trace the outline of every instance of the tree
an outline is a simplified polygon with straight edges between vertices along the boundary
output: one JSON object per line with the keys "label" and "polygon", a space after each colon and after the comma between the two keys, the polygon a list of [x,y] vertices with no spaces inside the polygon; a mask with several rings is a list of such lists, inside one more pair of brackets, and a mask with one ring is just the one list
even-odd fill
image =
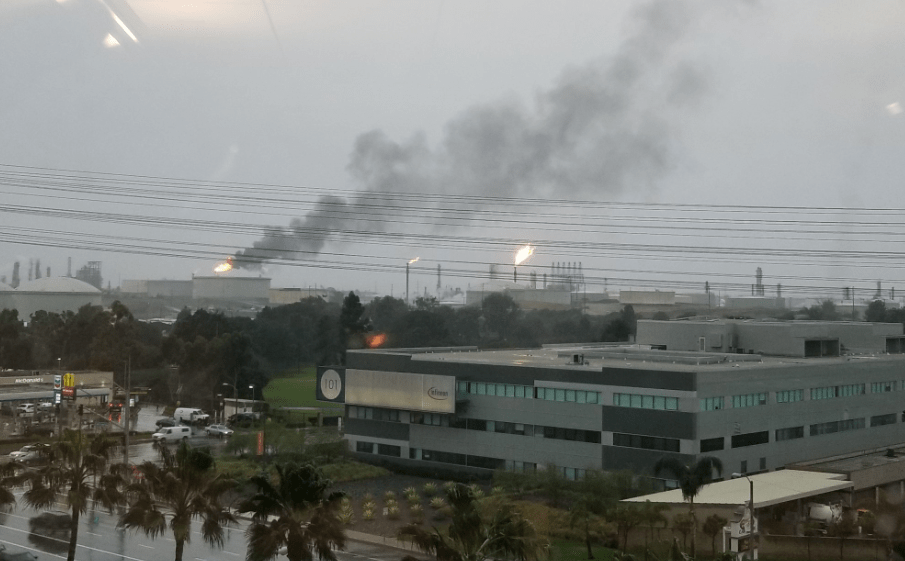
{"label": "tree", "polygon": [[144,531],[151,539],[161,535],[169,528],[176,543],[175,560],[181,561],[185,543],[190,541],[192,520],[198,518],[202,519],[201,533],[204,540],[213,547],[222,547],[224,543],[224,523],[236,520],[220,502],[220,497],[233,486],[231,481],[215,473],[215,461],[209,450],[192,448],[184,440],[173,453],[165,443],[157,442],[155,447],[160,455],[160,464],[150,461],[143,462],[138,468],[143,477],[129,486],[130,504],[119,523],[126,528]]}
{"label": "tree", "polygon": [[633,503],[620,503],[609,509],[606,516],[611,521],[616,524],[618,533],[622,539],[622,550],[626,551],[629,532],[643,522],[643,514],[639,506]]}
{"label": "tree", "polygon": [[71,514],[70,537],[68,548],[67,561],[74,561],[77,543],[80,516],[86,512],[91,500],[110,510],[123,503],[125,498],[121,491],[126,467],[122,464],[110,465],[110,456],[116,448],[115,443],[104,435],[88,436],[78,431],[66,430],[60,440],[51,445],[51,462],[46,466],[24,476],[28,488],[22,497],[30,508],[39,509],[54,507],[62,498]]}
{"label": "tree", "polygon": [[487,330],[495,334],[499,339],[504,340],[508,337],[512,328],[520,314],[520,308],[510,295],[501,293],[491,293],[484,298],[482,304],[482,312]]}
{"label": "tree", "polygon": [[847,513],[844,513],[843,515],[834,520],[828,529],[828,535],[839,538],[840,556],[840,560],[844,559],[844,541],[851,536],[856,533],[857,530],[854,518]]}
{"label": "tree", "polygon": [[683,549],[687,549],[687,539],[690,533],[692,536],[692,552],[690,556],[694,558],[694,534],[696,531],[696,525],[695,520],[691,514],[685,513],[678,513],[673,518],[673,528],[681,534],[683,538],[682,545]]}
{"label": "tree", "polygon": [[661,526],[665,527],[669,524],[664,512],[669,509],[668,505],[661,503],[653,503],[647,500],[641,505],[641,514],[642,524],[649,530],[645,536],[645,550],[647,550],[648,544],[653,537],[654,530]]}
{"label": "tree", "polygon": [[713,556],[716,556],[715,543],[716,538],[729,521],[729,520],[717,514],[711,514],[705,521],[702,528],[702,531],[711,538],[711,552]]}
{"label": "tree", "polygon": [[518,513],[509,505],[503,505],[489,515],[483,514],[472,490],[463,484],[457,484],[447,491],[448,504],[452,512],[450,524],[445,529],[435,528],[428,530],[416,524],[410,524],[399,530],[398,537],[404,540],[409,540],[422,551],[435,556],[438,561],[482,561],[486,559],[501,558],[525,561],[536,559],[543,548],[532,524]]}
{"label": "tree", "polygon": [[365,309],[361,303],[359,297],[353,292],[351,292],[344,298],[340,314],[340,325],[342,332],[342,355],[343,363],[345,363],[345,351],[348,349],[359,349],[365,347],[365,342],[364,335],[369,329],[367,318],[363,317]]}
{"label": "tree", "polygon": [[248,542],[247,561],[263,561],[273,559],[283,546],[290,561],[310,561],[315,554],[321,559],[337,561],[333,549],[342,549],[345,545],[345,533],[338,514],[343,493],[335,492],[328,495],[325,491],[332,485],[329,480],[323,479],[315,467],[309,464],[302,465],[290,464],[276,464],[277,479],[275,483],[269,475],[261,474],[251,477],[250,482],[256,489],[255,495],[241,503],[238,509],[240,513],[252,513],[252,522],[247,531]]}
{"label": "tree", "polygon": [[693,523],[690,556],[694,559],[696,551],[696,537],[697,529],[694,508],[694,498],[704,486],[712,481],[713,471],[722,474],[722,464],[719,459],[711,456],[703,456],[692,466],[684,464],[675,457],[663,457],[655,464],[654,469],[656,475],[663,473],[671,474],[678,482],[684,499],[689,502],[689,513]]}
{"label": "tree", "polygon": [[865,312],[865,322],[886,322],[886,306],[884,301],[880,300],[873,300],[868,306]]}

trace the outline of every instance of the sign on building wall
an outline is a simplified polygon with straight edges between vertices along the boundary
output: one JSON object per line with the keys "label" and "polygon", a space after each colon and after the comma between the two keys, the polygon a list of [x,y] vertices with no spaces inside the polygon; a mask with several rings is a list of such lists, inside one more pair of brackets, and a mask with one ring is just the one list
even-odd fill
{"label": "sign on building wall", "polygon": [[449,376],[349,369],[348,369],[345,373],[345,404],[441,413],[455,413],[455,377]]}
{"label": "sign on building wall", "polygon": [[316,399],[319,401],[325,401],[339,403],[345,403],[345,369],[341,368],[319,368],[317,374]]}

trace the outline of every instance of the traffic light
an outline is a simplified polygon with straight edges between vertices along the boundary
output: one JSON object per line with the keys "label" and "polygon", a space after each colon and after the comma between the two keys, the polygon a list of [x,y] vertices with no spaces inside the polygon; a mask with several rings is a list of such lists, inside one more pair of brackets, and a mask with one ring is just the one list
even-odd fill
{"label": "traffic light", "polygon": [[79,404],[78,407],[78,415],[81,416],[83,415],[83,404]]}

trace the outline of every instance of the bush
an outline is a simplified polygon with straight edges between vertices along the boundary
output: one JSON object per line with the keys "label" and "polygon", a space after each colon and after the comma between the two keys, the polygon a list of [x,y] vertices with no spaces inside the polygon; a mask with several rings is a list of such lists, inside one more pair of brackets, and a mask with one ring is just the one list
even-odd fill
{"label": "bush", "polygon": [[395,502],[396,500],[396,495],[394,491],[390,490],[389,490],[384,493],[384,501],[387,502]]}
{"label": "bush", "polygon": [[435,510],[439,510],[446,506],[446,503],[444,499],[440,497],[433,497],[429,503],[431,508]]}
{"label": "bush", "polygon": [[386,510],[386,515],[388,519],[392,520],[396,520],[400,518],[400,512],[398,506],[394,504],[393,506],[388,506]]}
{"label": "bush", "polygon": [[429,498],[435,496],[438,491],[437,485],[434,483],[426,483],[423,487],[423,491],[425,496]]}
{"label": "bush", "polygon": [[372,508],[367,508],[363,507],[362,516],[363,520],[369,521],[374,520],[375,516],[375,510]]}

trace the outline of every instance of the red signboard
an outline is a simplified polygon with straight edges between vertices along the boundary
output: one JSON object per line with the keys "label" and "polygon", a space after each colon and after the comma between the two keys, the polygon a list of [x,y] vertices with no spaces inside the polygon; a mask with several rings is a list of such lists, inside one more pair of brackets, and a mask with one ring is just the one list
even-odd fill
{"label": "red signboard", "polygon": [[257,437],[257,455],[261,456],[264,452],[264,431],[259,431]]}

